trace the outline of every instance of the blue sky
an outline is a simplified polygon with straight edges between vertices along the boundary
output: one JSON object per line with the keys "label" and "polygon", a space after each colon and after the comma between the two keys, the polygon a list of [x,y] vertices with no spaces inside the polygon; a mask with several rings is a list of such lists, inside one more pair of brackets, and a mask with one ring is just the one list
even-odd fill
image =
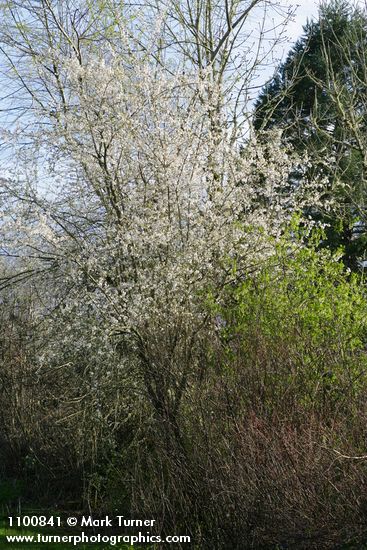
{"label": "blue sky", "polygon": [[[272,19],[273,23],[281,25],[283,21],[285,8],[290,8],[295,9],[295,13],[292,19],[288,23],[286,29],[287,40],[278,45],[273,51],[272,57],[274,62],[270,62],[270,56],[255,80],[257,86],[263,86],[273,75],[276,68],[281,61],[284,60],[287,54],[296,40],[302,36],[303,32],[303,26],[311,19],[317,19],[318,15],[319,0],[286,0],[280,0],[280,4],[283,9],[282,13],[279,13],[278,17],[274,17],[274,12],[272,12]],[[262,15],[262,7],[260,7],[258,13],[260,19]],[[258,90],[254,94],[253,99],[257,98]],[[256,24],[256,15],[252,21]]]}
{"label": "blue sky", "polygon": [[299,0],[296,5],[298,5],[294,22],[290,23],[288,27],[288,33],[290,40],[295,41],[302,33],[302,27],[306,22],[308,18],[317,17],[318,11],[318,4],[320,3],[313,0]]}

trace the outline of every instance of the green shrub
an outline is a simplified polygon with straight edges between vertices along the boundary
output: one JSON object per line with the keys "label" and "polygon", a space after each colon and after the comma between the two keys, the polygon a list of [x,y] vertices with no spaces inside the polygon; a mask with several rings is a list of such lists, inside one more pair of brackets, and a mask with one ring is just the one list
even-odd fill
{"label": "green shrub", "polygon": [[296,243],[294,234],[286,237],[277,245],[275,254],[265,263],[257,274],[228,289],[220,305],[212,306],[221,326],[220,337],[224,351],[220,366],[236,384],[242,378],[244,390],[241,397],[262,396],[262,404],[272,410],[284,398],[307,407],[329,407],[336,404],[340,406],[348,400],[356,398],[366,385],[367,302],[363,283],[358,275],[349,273],[335,254],[319,247],[322,234],[318,231],[309,239],[308,246],[303,246],[300,239]]}

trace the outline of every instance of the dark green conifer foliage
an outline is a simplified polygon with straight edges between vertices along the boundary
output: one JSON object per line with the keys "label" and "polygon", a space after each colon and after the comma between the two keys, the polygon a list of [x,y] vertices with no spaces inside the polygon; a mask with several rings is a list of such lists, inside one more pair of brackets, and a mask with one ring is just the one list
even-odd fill
{"label": "dark green conifer foliage", "polygon": [[307,178],[325,182],[323,189],[324,204],[331,198],[335,204],[331,211],[321,208],[315,208],[310,212],[313,217],[328,224],[326,245],[335,250],[342,244],[345,250],[344,263],[353,269],[357,269],[366,252],[366,216],[367,178],[365,141],[361,143],[348,120],[350,116],[355,117],[358,130],[367,132],[367,16],[366,11],[355,7],[343,0],[335,0],[330,3],[321,5],[318,21],[309,21],[304,28],[304,34],[290,51],[285,61],[260,93],[255,108],[254,125],[258,132],[274,128],[282,129],[284,140],[301,153],[307,152],[310,162],[307,172]]}

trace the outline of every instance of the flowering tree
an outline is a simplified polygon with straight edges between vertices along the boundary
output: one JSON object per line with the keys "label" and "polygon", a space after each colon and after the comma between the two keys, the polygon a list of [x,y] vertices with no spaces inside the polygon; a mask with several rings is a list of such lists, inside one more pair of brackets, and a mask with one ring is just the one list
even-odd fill
{"label": "flowering tree", "polygon": [[[202,302],[208,288],[214,288],[217,295],[235,278],[248,276],[271,251],[269,236],[278,237],[285,222],[300,204],[297,195],[284,192],[293,160],[278,144],[276,133],[265,147],[250,138],[244,146],[239,129],[245,119],[244,103],[238,104],[243,90],[250,88],[250,74],[259,64],[258,56],[241,74],[239,52],[248,33],[245,24],[252,10],[259,9],[260,2],[213,4],[199,1],[193,8],[174,3],[146,7],[140,15],[119,12],[116,3],[33,2],[24,3],[7,2],[1,38],[3,57],[11,65],[14,81],[20,86],[22,118],[7,134],[16,163],[7,180],[2,182],[3,254],[14,259],[14,273],[4,275],[3,285],[31,279],[44,296],[38,314],[61,307],[82,312],[94,310],[94,321],[103,325],[106,335],[124,342],[124,360],[136,365],[144,390],[158,418],[179,438],[178,415],[183,396],[198,372],[199,348],[203,332],[209,338],[212,328]],[[151,14],[162,11],[162,19],[152,24]]]}

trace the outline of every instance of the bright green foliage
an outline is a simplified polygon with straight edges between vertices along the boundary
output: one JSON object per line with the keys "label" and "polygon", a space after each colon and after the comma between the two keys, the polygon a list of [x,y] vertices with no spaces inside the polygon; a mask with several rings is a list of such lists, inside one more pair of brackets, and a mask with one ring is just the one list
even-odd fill
{"label": "bright green foliage", "polygon": [[364,287],[359,277],[347,271],[341,261],[326,249],[318,250],[321,233],[314,233],[308,246],[298,245],[286,237],[278,247],[275,256],[265,264],[258,275],[247,279],[229,291],[222,304],[216,311],[223,327],[221,335],[225,350],[227,374],[238,384],[241,378],[248,400],[261,386],[264,406],[270,408],[284,399],[297,401],[300,405],[323,407],[354,398],[366,386],[367,351],[367,304]]}

